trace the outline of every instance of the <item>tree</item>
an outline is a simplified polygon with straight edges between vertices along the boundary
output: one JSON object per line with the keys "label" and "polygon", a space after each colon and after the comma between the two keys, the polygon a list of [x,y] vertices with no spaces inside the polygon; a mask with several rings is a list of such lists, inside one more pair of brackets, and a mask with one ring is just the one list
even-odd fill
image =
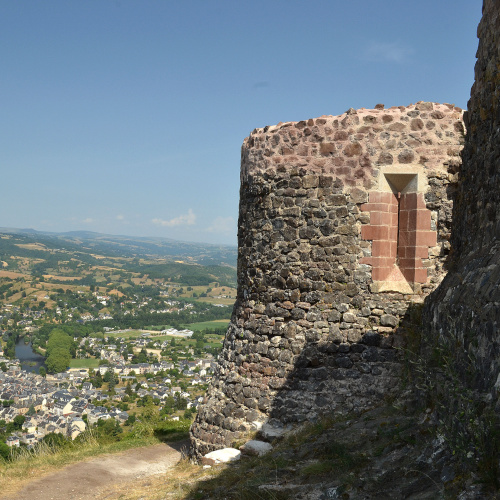
{"label": "tree", "polygon": [[168,396],[164,401],[162,412],[162,414],[169,414],[173,413],[175,408],[176,402],[173,396]]}
{"label": "tree", "polygon": [[11,449],[7,444],[2,441],[0,441],[0,457],[4,459],[4,460],[8,460],[10,458],[11,454]]}
{"label": "tree", "polygon": [[100,419],[97,424],[99,434],[102,436],[106,436],[115,438],[124,431],[116,420],[111,418],[106,420]]}
{"label": "tree", "polygon": [[181,410],[186,410],[187,408],[187,401],[186,399],[182,397],[178,397],[176,403],[176,409]]}
{"label": "tree", "polygon": [[47,370],[52,373],[58,373],[66,370],[71,359],[71,352],[75,350],[73,339],[61,329],[55,329],[50,333],[47,345],[47,358],[46,362]]}
{"label": "tree", "polygon": [[67,443],[67,441],[64,436],[60,433],[55,433],[51,432],[43,437],[42,440],[43,442],[47,443],[50,447],[55,448],[59,448],[63,446]]}
{"label": "tree", "polygon": [[15,431],[16,430],[21,430],[24,423],[26,419],[24,415],[18,415],[14,418],[13,422]]}
{"label": "tree", "polygon": [[46,376],[46,370],[42,365],[39,369],[39,374],[43,377],[45,378]]}
{"label": "tree", "polygon": [[132,389],[130,381],[128,381],[125,390],[125,392],[128,396],[132,396],[134,393]]}
{"label": "tree", "polygon": [[191,407],[191,408],[185,410],[183,417],[186,419],[190,419],[191,418],[193,414],[195,414],[197,410],[196,409],[195,407]]}
{"label": "tree", "polygon": [[115,379],[113,375],[110,379],[109,384],[108,392],[112,395],[116,394],[115,393],[116,380]]}
{"label": "tree", "polygon": [[59,373],[64,371],[68,368],[71,358],[70,352],[63,348],[53,348],[49,356],[46,360],[47,370],[52,373]]}
{"label": "tree", "polygon": [[0,368],[3,372],[7,372],[8,369],[6,364],[5,362],[1,362],[0,364]]}
{"label": "tree", "polygon": [[99,371],[98,370],[95,376],[92,380],[94,387],[98,388],[102,387],[103,381],[102,377]]}
{"label": "tree", "polygon": [[135,415],[129,415],[125,423],[125,425],[130,426],[134,424],[136,420],[136,419]]}

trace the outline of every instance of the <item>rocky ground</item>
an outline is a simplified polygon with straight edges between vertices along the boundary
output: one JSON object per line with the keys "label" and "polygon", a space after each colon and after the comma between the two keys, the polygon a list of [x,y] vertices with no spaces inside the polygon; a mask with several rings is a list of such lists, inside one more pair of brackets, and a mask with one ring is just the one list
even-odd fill
{"label": "rocky ground", "polygon": [[457,499],[463,500],[500,498],[484,480],[475,464],[458,463],[443,438],[437,433],[433,411],[418,409],[410,399],[402,399],[357,415],[337,420],[331,418],[313,423],[285,435],[281,441],[274,441],[272,451],[260,457],[242,457],[238,464],[229,464],[217,477],[200,482],[188,498],[205,499],[263,499],[282,500],[286,499],[309,500],[347,499],[352,500],[414,500]]}

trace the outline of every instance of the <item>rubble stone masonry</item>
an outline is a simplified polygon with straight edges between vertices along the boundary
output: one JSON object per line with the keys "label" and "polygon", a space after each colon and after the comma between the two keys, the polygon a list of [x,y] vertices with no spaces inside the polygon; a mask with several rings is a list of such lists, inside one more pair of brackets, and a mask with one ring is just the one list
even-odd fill
{"label": "rubble stone masonry", "polygon": [[333,414],[370,408],[394,390],[400,377],[398,325],[412,302],[419,302],[442,281],[450,245],[452,205],[464,133],[461,110],[450,104],[421,102],[405,107],[350,110],[339,116],[327,116],[257,129],[245,140],[242,148],[239,226],[238,287],[237,299],[213,381],[191,430],[192,454],[198,456],[229,445],[267,420],[285,424],[313,419],[323,413]]}
{"label": "rubble stone masonry", "polygon": [[462,404],[455,395],[473,391],[468,400],[474,400],[475,413],[465,425],[465,432],[471,432],[473,426],[470,422],[479,422],[484,408],[491,408],[500,418],[500,344],[498,335],[500,320],[500,1],[486,0],[483,5],[483,17],[478,28],[479,45],[475,70],[475,81],[465,117],[467,132],[456,200],[453,211],[452,252],[452,268],[440,287],[430,296],[425,309],[424,323],[427,327],[426,336],[428,343],[440,347],[453,370],[452,374],[463,386],[454,394],[450,392],[444,395],[443,404],[463,414]]}

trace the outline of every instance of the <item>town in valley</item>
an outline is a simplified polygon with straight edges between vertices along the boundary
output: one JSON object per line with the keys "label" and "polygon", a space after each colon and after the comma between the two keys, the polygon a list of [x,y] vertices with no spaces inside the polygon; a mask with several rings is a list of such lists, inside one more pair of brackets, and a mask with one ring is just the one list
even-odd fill
{"label": "town in valley", "polygon": [[206,266],[196,261],[196,256],[119,255],[108,241],[106,251],[98,254],[94,248],[102,243],[85,241],[85,245],[71,241],[7,233],[0,235],[0,329],[0,456],[11,460],[21,448],[31,449],[43,442],[77,441],[92,431],[107,438],[122,439],[148,420],[167,427],[187,429],[203,397],[215,367],[236,295],[234,267],[224,263]]}

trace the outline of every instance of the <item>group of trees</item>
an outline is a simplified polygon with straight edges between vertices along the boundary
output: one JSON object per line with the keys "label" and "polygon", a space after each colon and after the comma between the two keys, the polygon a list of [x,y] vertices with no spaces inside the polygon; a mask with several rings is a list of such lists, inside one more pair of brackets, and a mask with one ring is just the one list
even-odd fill
{"label": "group of trees", "polygon": [[1,285],[0,286],[0,299],[8,298],[16,293],[16,289],[12,289],[13,285],[13,283],[12,282],[8,282]]}
{"label": "group of trees", "polygon": [[23,425],[25,421],[25,417],[22,415],[17,415],[12,422],[6,424],[5,420],[0,420],[0,429],[1,427],[0,436],[0,457],[6,460],[11,458],[11,448],[5,443],[4,439],[13,432],[21,430]]}
{"label": "group of trees", "polygon": [[3,339],[5,343],[4,348],[4,356],[10,359],[14,359],[16,357],[15,352],[15,346],[18,338],[18,334],[14,332],[8,332],[3,335]]}
{"label": "group of trees", "polygon": [[57,373],[65,371],[68,367],[73,353],[74,355],[75,348],[73,340],[67,333],[59,329],[54,329],[50,334],[47,344],[47,351],[46,349],[47,358],[45,363],[47,367],[48,372],[53,373]]}
{"label": "group of trees", "polygon": [[[134,315],[127,315],[119,314],[113,315],[113,320],[98,320],[91,323],[101,331],[104,327],[118,327],[121,329],[142,329],[147,326],[168,324],[175,328],[182,328],[182,325],[188,324],[197,321],[201,322],[227,318],[231,315],[232,310],[232,306],[216,307],[206,304],[194,303],[192,309],[169,313],[151,313],[146,311],[140,310]],[[197,314],[193,319],[193,313]]]}
{"label": "group of trees", "polygon": [[233,267],[216,265],[202,266],[198,265],[168,262],[166,263],[152,263],[142,264],[133,261],[126,270],[138,273],[147,274],[150,279],[163,279],[174,282],[185,284],[189,286],[199,286],[208,285],[213,282],[216,281],[228,286],[236,286],[236,271]]}

